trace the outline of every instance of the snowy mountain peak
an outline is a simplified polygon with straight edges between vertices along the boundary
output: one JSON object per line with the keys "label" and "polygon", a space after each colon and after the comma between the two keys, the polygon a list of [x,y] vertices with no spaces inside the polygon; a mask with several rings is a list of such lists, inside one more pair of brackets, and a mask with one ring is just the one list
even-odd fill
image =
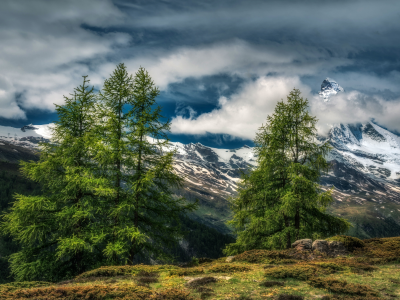
{"label": "snowy mountain peak", "polygon": [[336,81],[332,79],[327,77],[322,83],[321,86],[321,90],[319,93],[319,95],[323,98],[325,102],[329,101],[329,97],[338,93],[339,92],[343,92],[344,90]]}

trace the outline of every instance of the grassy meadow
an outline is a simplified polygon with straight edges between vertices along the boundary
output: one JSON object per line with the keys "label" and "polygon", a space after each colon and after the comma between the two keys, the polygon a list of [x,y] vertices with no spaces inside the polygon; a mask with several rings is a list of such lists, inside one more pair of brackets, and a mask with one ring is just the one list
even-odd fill
{"label": "grassy meadow", "polygon": [[[393,238],[379,238],[364,240],[364,247],[355,249],[346,256],[331,258],[326,257],[322,254],[311,260],[299,258],[294,249],[286,250],[251,250],[236,256],[232,262],[226,262],[226,258],[212,259],[196,259],[190,264],[185,266],[171,265],[162,265],[106,266],[83,273],[71,280],[56,283],[40,282],[17,282],[0,285],[0,299],[8,300],[27,299],[49,300],[62,299],[117,299],[121,300],[136,299],[239,299],[243,300],[260,299],[298,300],[303,299],[363,299],[367,300],[382,299],[397,299],[400,295],[400,237]],[[306,257],[307,253],[301,253],[301,257]]]}

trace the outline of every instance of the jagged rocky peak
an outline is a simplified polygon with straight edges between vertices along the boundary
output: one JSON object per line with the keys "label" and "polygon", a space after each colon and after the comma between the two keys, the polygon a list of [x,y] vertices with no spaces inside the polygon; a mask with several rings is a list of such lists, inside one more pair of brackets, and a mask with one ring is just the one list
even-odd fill
{"label": "jagged rocky peak", "polygon": [[327,77],[322,83],[321,86],[321,90],[319,93],[319,95],[323,98],[325,102],[329,101],[330,96],[333,95],[337,94],[339,92],[343,92],[344,90],[336,81],[332,79]]}
{"label": "jagged rocky peak", "polygon": [[21,131],[26,132],[26,130],[37,130],[38,128],[34,126],[33,126],[32,122],[31,124],[23,126],[21,129]]}

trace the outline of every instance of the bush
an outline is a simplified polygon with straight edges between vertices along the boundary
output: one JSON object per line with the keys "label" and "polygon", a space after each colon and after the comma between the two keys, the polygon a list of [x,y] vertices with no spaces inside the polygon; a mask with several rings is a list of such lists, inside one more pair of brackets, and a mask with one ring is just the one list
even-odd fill
{"label": "bush", "polygon": [[209,268],[207,271],[211,273],[228,273],[239,272],[243,272],[251,270],[251,268],[249,267],[237,265],[225,264],[217,264],[219,265],[215,265]]}
{"label": "bush", "polygon": [[284,294],[280,294],[278,297],[278,300],[303,300],[304,298],[303,296],[295,295]]}
{"label": "bush", "polygon": [[194,288],[205,285],[210,283],[214,283],[218,281],[217,280],[215,277],[207,276],[208,277],[197,278],[192,280],[187,283],[186,284],[187,287]]}
{"label": "bush", "polygon": [[363,296],[358,296],[340,295],[332,295],[330,296],[325,296],[320,299],[323,300],[381,300],[382,298],[371,296],[369,294],[368,298],[367,298]]}
{"label": "bush", "polygon": [[325,240],[330,241],[336,241],[341,242],[345,245],[346,249],[352,252],[357,249],[364,248],[365,244],[363,241],[355,237],[348,236],[342,235],[339,235],[331,237]]}
{"label": "bush", "polygon": [[312,286],[318,288],[323,288],[328,290],[331,292],[336,293],[349,294],[363,296],[376,296],[379,294],[368,286],[358,284],[348,283],[345,281],[341,281],[336,279],[328,278],[310,278],[307,283]]}
{"label": "bush", "polygon": [[291,259],[291,258],[288,254],[288,250],[271,250],[273,251],[267,250],[250,250],[243,252],[243,253],[236,256],[235,257],[235,261],[240,261],[252,263],[262,263],[267,259],[273,259],[277,260],[280,259]]}
{"label": "bush", "polygon": [[367,262],[373,264],[383,264],[391,262],[400,262],[400,237],[393,237],[391,238],[376,238],[364,240],[365,247],[356,251],[354,255],[361,256],[356,259],[361,262]]}
{"label": "bush", "polygon": [[[51,300],[66,299],[70,300],[93,299],[119,299],[123,298],[133,300],[141,300],[148,299],[152,292],[148,289],[143,287],[139,287],[135,285],[120,285],[116,290],[115,286],[95,285],[86,285],[84,286],[58,287],[29,288],[31,289],[20,289],[12,291],[0,291],[0,299],[9,300],[24,299],[47,300]],[[173,298],[157,298],[160,299],[175,299]]]}
{"label": "bush", "polygon": [[193,268],[183,268],[172,270],[168,273],[171,275],[184,276],[192,275],[203,274],[204,273],[204,269],[200,267],[195,267]]}
{"label": "bush", "polygon": [[0,293],[3,291],[10,291],[18,289],[27,288],[41,287],[53,285],[53,283],[40,281],[30,281],[26,282],[12,282],[5,284],[1,284],[0,287]]}
{"label": "bush", "polygon": [[355,273],[365,272],[372,271],[376,270],[377,268],[369,264],[363,263],[358,262],[353,259],[337,258],[335,259],[330,260],[326,261],[314,262],[309,263],[319,268],[327,270],[329,274],[339,271],[348,270]]}
{"label": "bush", "polygon": [[136,275],[135,279],[138,285],[147,286],[151,283],[155,283],[159,281],[158,280],[159,274],[155,272],[141,271]]}
{"label": "bush", "polygon": [[260,286],[265,287],[280,286],[284,286],[285,284],[285,282],[281,281],[265,281],[261,283],[260,282]]}
{"label": "bush", "polygon": [[269,264],[293,264],[298,262],[298,260],[292,259],[268,259],[264,260],[264,263]]}
{"label": "bush", "polygon": [[317,267],[309,265],[295,265],[290,267],[286,266],[280,266],[268,269],[264,272],[266,277],[279,278],[291,278],[303,280],[306,280],[312,277],[316,276],[318,269]]}
{"label": "bush", "polygon": [[[176,289],[169,289],[163,291],[154,293],[148,298],[146,299],[157,300],[195,300],[194,298],[190,296],[190,292],[182,290]],[[127,298],[123,300],[129,300],[132,298],[127,297]]]}
{"label": "bush", "polygon": [[83,273],[75,277],[77,279],[91,277],[111,277],[129,275],[135,275],[142,271],[150,272],[154,272],[166,270],[176,269],[176,266],[166,265],[148,265],[138,264],[140,265],[126,266],[105,266],[89,271]]}

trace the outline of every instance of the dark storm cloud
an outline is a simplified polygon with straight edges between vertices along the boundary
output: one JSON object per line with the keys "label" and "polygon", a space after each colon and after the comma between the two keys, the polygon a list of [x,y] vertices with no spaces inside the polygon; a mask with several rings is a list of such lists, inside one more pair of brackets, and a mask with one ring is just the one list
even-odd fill
{"label": "dark storm cloud", "polygon": [[[396,0],[377,1],[363,0],[322,1],[318,0],[278,1],[249,0],[245,1],[144,0],[140,1],[110,0],[37,1],[20,0],[0,2],[0,37],[4,46],[0,50],[0,117],[21,118],[31,109],[53,110],[53,103],[62,103],[62,95],[68,94],[80,81],[80,75],[88,75],[98,88],[119,62],[125,62],[132,73],[140,66],[145,66],[161,90],[160,101],[165,109],[166,116],[172,118],[175,134],[202,134],[211,138],[210,134],[228,135],[248,139],[280,98],[284,97],[293,86],[301,87],[310,99],[314,97],[325,77],[332,77],[350,93],[342,95],[364,100],[357,103],[374,109],[381,115],[400,99],[400,21],[400,3]],[[364,119],[372,115],[362,107],[351,107],[364,112],[360,118]],[[246,111],[246,117],[234,117],[240,107]],[[332,115],[337,116],[329,121],[340,121],[341,112],[336,109]],[[215,130],[208,125],[217,118],[219,126]],[[313,100],[319,112],[329,113]],[[386,126],[396,127],[395,116]],[[344,105],[352,100],[336,100]],[[235,120],[235,130],[227,127]],[[219,142],[228,141],[222,138],[214,138]],[[265,110],[251,110],[258,106]],[[17,102],[15,95],[20,95]]]}

